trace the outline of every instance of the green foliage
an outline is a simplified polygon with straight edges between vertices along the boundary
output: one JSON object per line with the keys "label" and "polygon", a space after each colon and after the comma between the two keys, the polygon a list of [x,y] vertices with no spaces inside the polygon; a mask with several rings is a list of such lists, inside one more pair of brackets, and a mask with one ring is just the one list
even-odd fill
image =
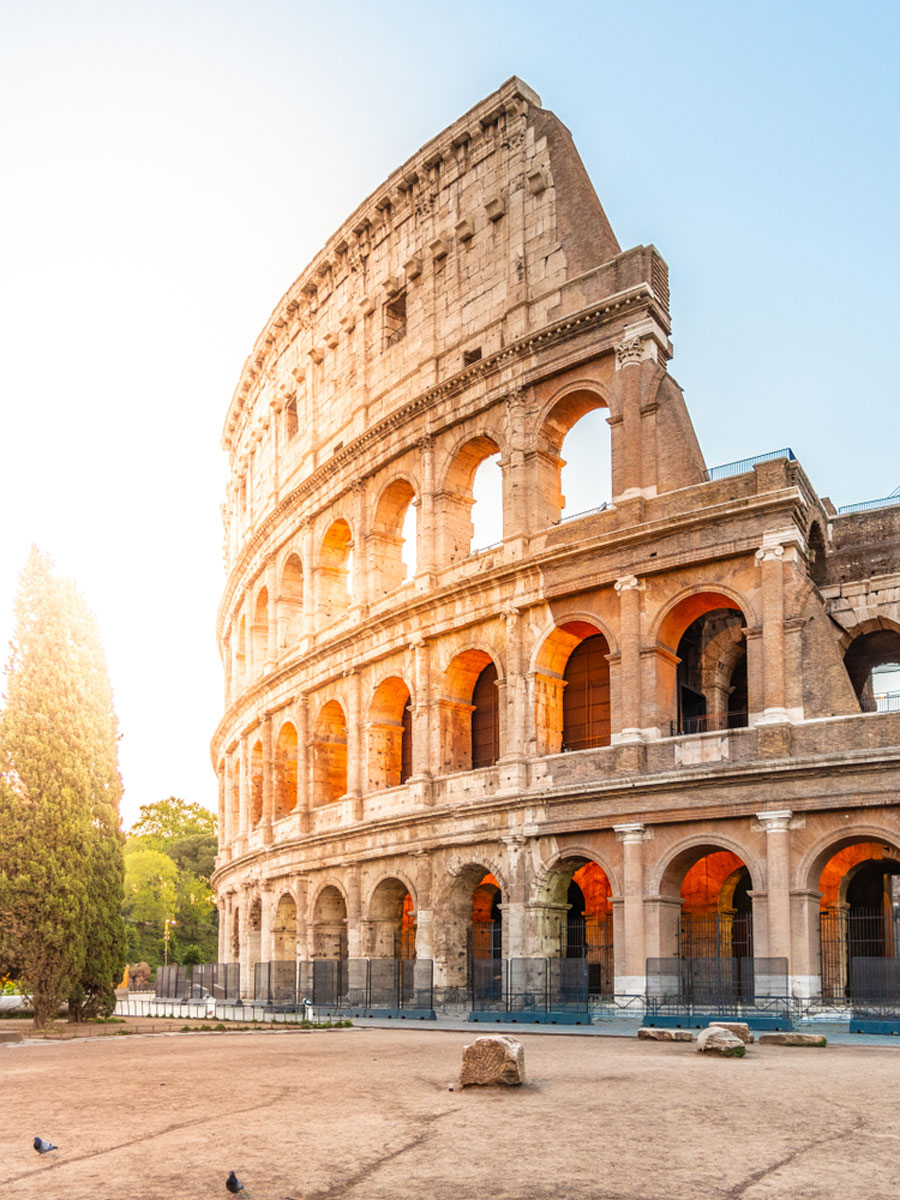
{"label": "green foliage", "polygon": [[177,906],[177,890],[178,868],[171,858],[160,851],[144,848],[143,843],[130,841],[126,844],[124,857],[125,869],[123,910],[127,919],[137,925],[150,925],[161,931],[166,920],[174,919]]}
{"label": "green foliage", "polygon": [[129,837],[147,839],[147,844],[170,853],[170,844],[194,835],[209,835],[216,837],[216,816],[198,804],[174,797],[164,800],[141,806],[138,820],[129,830]]}
{"label": "green foliage", "polygon": [[33,994],[36,1024],[41,1025],[54,1016],[62,1000],[72,998],[77,1016],[82,1006],[97,1011],[109,1005],[113,986],[124,966],[124,932],[121,919],[122,851],[118,815],[121,784],[116,761],[117,726],[105,661],[94,620],[72,582],[54,576],[50,560],[33,547],[23,571],[15,604],[16,625],[7,674],[7,696],[0,727],[0,962],[14,964]]}

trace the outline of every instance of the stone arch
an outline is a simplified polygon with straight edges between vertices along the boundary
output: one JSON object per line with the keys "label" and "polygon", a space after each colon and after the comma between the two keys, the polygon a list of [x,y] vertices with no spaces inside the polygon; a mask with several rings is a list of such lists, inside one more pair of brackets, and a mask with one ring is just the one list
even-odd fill
{"label": "stone arch", "polygon": [[884,668],[896,668],[889,676],[897,681],[900,676],[900,628],[886,618],[880,618],[874,628],[864,629],[860,626],[846,648],[844,655],[844,664],[861,710],[865,712],[888,711],[900,711],[900,680],[895,686],[884,686],[883,693],[879,683]]}
{"label": "stone arch", "polygon": [[658,693],[665,706],[659,717],[671,722],[672,733],[686,734],[746,726],[754,702],[751,697],[745,630],[750,623],[746,603],[732,589],[693,589],[671,600],[656,620],[657,644],[661,651],[657,658]]}
{"label": "stone arch", "polygon": [[602,472],[604,479],[604,495],[598,495],[593,503],[568,504],[562,490],[566,461],[562,456],[565,443],[577,424],[590,413],[601,409],[609,412],[609,402],[603,390],[596,384],[584,381],[568,385],[556,393],[546,405],[539,419],[537,439],[539,482],[536,490],[540,515],[536,519],[537,527],[558,523],[567,507],[570,515],[576,515],[579,511],[596,508],[610,501],[612,492],[611,475],[611,451],[609,433],[605,434],[601,456],[607,468]]}
{"label": "stone arch", "polygon": [[568,966],[563,967],[568,986],[587,987],[588,994],[607,995],[615,992],[615,972],[613,918],[613,881],[591,852],[567,847],[545,865],[535,889],[535,898],[530,907],[535,919],[534,936],[538,954],[567,960]]}
{"label": "stone arch", "polygon": [[438,561],[443,565],[464,559],[471,551],[474,528],[472,519],[473,489],[476,472],[485,461],[501,453],[502,440],[493,433],[469,435],[459,441],[449,455],[436,499],[435,527],[438,532]]}
{"label": "stone arch", "polygon": [[598,853],[595,847],[581,842],[571,842],[556,851],[542,864],[540,869],[535,875],[530,891],[530,901],[537,902],[550,898],[561,870],[574,860],[593,862],[603,871],[610,883],[611,895],[619,898],[622,894],[621,881],[619,875],[608,856]]}
{"label": "stone arch", "polygon": [[[496,949],[502,951],[502,898],[505,894],[503,878],[496,874],[490,861],[472,859],[463,864],[453,864],[451,876],[444,882],[440,903],[441,920],[435,923],[435,958],[447,987],[460,989],[470,983],[470,961],[478,951],[484,951],[489,943],[492,960]],[[500,898],[493,898],[485,920],[480,922],[476,914],[476,891],[489,886],[496,888]],[[500,929],[494,929],[499,917]],[[487,885],[486,880],[494,881]]]}
{"label": "stone arch", "polygon": [[344,959],[348,957],[347,934],[347,900],[344,891],[335,881],[325,881],[315,894],[311,906],[312,959]]}
{"label": "stone arch", "polygon": [[250,795],[250,824],[252,828],[258,826],[262,819],[263,811],[263,778],[264,768],[262,740],[258,739],[253,745],[250,754],[250,771],[249,775]]}
{"label": "stone arch", "polygon": [[758,625],[758,620],[752,606],[745,596],[730,586],[718,582],[714,584],[699,584],[684,589],[671,598],[661,607],[652,624],[651,639],[674,652],[685,629],[698,617],[716,608],[734,608],[742,612],[748,625]]}
{"label": "stone arch", "polygon": [[609,663],[610,645],[596,619],[568,618],[545,635],[534,656],[534,695],[537,754],[555,754],[564,749],[582,749],[610,744],[611,738]]}
{"label": "stone arch", "polygon": [[273,927],[273,956],[276,961],[292,962],[296,960],[297,944],[297,908],[295,899],[291,892],[287,890],[280,898],[275,909]]}
{"label": "stone arch", "polygon": [[412,775],[412,721],[410,689],[400,676],[390,676],[377,686],[369,706],[367,731],[368,735],[368,789],[374,791],[399,786]]}
{"label": "stone arch", "polygon": [[413,482],[407,476],[398,476],[391,480],[381,491],[376,501],[372,526],[368,534],[370,592],[373,597],[393,591],[403,583],[407,576],[407,565],[404,559],[404,530],[409,512],[416,513],[417,493]]}
{"label": "stone arch", "polygon": [[832,830],[822,835],[802,856],[796,866],[794,874],[795,888],[804,891],[817,891],[822,871],[831,858],[846,847],[861,843],[875,843],[891,847],[892,851],[900,854],[900,829],[870,822]]}
{"label": "stone arch", "polygon": [[347,726],[344,710],[337,700],[333,699],[326,702],[320,709],[313,726],[312,750],[313,762],[313,804],[320,805],[335,802],[345,795],[347,790]]}
{"label": "stone arch", "polygon": [[765,890],[766,880],[763,865],[744,844],[729,836],[715,832],[705,832],[686,837],[671,846],[650,870],[647,879],[647,893],[651,895],[658,894],[667,898],[679,898],[682,880],[688,869],[710,852],[729,851],[742,860],[750,873],[753,889],[758,891]]}
{"label": "stone arch", "polygon": [[296,808],[298,794],[298,738],[296,729],[291,721],[285,721],[279,730],[275,746],[274,815],[276,819],[286,816]]}
{"label": "stone arch", "polygon": [[383,877],[375,884],[369,897],[367,907],[368,942],[367,956],[371,958],[415,958],[416,902],[410,883],[398,874]]}
{"label": "stone arch", "polygon": [[827,580],[826,544],[821,525],[819,521],[814,519],[811,523],[806,537],[807,549],[808,569],[810,577],[817,586],[823,586]]}
{"label": "stone arch", "polygon": [[353,540],[350,524],[342,517],[337,517],[328,527],[321,541],[316,568],[316,614],[323,623],[341,617],[349,608],[351,603],[352,587],[351,575]]}
{"label": "stone arch", "polygon": [[285,561],[281,573],[277,609],[278,635],[279,650],[295,646],[303,632],[304,577],[301,557],[295,552],[291,552]]}
{"label": "stone arch", "polygon": [[252,656],[254,673],[257,677],[264,672],[268,655],[269,608],[269,595],[267,586],[263,586],[259,590],[255,598],[252,632]]}
{"label": "stone arch", "polygon": [[[500,696],[495,686],[493,696],[489,688],[500,680],[497,659],[484,648],[472,647],[456,654],[445,669],[443,695],[439,701],[441,732],[442,769],[446,773],[473,769],[473,734],[476,746],[487,745],[488,734],[492,740],[486,754],[490,756],[491,748],[496,748],[494,759],[499,755],[500,731]],[[475,703],[473,697],[479,681],[485,682],[485,673],[492,667],[496,674],[489,686],[483,686],[479,694],[479,704]]]}

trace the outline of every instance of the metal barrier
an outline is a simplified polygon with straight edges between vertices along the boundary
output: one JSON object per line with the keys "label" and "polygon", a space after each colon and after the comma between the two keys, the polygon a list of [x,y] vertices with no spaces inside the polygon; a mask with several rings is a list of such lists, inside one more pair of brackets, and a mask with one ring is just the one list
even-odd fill
{"label": "metal barrier", "polygon": [[213,964],[173,965],[158,967],[157,972],[155,994],[158,998],[188,1001],[210,999],[220,1002],[231,1002],[240,999],[240,963],[215,963]]}
{"label": "metal barrier", "polygon": [[652,958],[647,960],[647,991],[645,1003],[645,1021],[648,1025],[667,1026],[702,1026],[710,1020],[732,1019],[745,1021],[755,1028],[789,1030],[799,1013],[798,1002],[789,994],[787,958],[783,957],[712,957]]}
{"label": "metal barrier", "polygon": [[586,958],[554,958],[474,959],[470,962],[471,995],[470,1021],[519,1021],[533,1023],[590,1023],[589,963]]}
{"label": "metal barrier", "polygon": [[791,448],[784,448],[749,458],[728,463],[707,469],[706,474],[706,480],[711,481],[745,473],[751,470],[755,464],[773,460],[780,458],[785,458],[791,461],[795,460],[795,456]]}
{"label": "metal barrier", "polygon": [[408,1015],[433,1016],[433,964],[431,960],[390,958],[386,959],[334,959],[303,961],[298,963],[279,961],[255,963],[252,1003],[283,1012],[297,1011],[305,1007],[330,1010],[348,1010],[376,1015]]}

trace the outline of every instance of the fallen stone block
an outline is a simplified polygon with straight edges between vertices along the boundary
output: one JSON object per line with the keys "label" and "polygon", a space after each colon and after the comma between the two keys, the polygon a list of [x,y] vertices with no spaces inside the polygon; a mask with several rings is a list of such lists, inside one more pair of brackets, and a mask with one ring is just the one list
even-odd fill
{"label": "fallen stone block", "polygon": [[743,1057],[746,1053],[746,1048],[742,1040],[727,1029],[710,1026],[700,1032],[697,1038],[697,1049],[699,1053],[711,1054],[726,1057]]}
{"label": "fallen stone block", "polygon": [[0,1029],[0,1043],[9,1042],[9,1043],[22,1041],[23,1035],[22,1030],[11,1029]]}
{"label": "fallen stone block", "polygon": [[496,1085],[518,1086],[524,1082],[525,1074],[523,1044],[515,1038],[504,1035],[483,1035],[464,1047],[459,1083],[461,1087]]}
{"label": "fallen stone block", "polygon": [[692,1042],[696,1039],[694,1033],[689,1030],[670,1028],[642,1027],[636,1032],[639,1039],[663,1041]]}
{"label": "fallen stone block", "polygon": [[751,1031],[748,1024],[744,1022],[709,1021],[709,1028],[722,1028],[727,1030],[737,1036],[745,1045],[754,1044],[754,1036]]}
{"label": "fallen stone block", "polygon": [[817,1046],[822,1047],[827,1045],[827,1039],[824,1035],[808,1033],[792,1032],[770,1032],[761,1034],[759,1038],[759,1044],[801,1046]]}

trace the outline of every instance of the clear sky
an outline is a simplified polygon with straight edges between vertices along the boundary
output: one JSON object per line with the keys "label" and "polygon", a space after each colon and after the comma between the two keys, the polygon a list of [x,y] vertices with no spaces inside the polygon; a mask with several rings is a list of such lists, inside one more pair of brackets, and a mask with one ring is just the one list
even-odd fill
{"label": "clear sky", "polygon": [[277,300],[334,229],[394,167],[512,74],[520,75],[569,127],[623,248],[652,241],[669,263],[675,350],[671,371],[682,385],[709,465],[790,445],[819,490],[839,504],[886,495],[900,483],[895,352],[900,272],[897,68],[900,7],[894,3],[556,3],[502,0],[456,3],[114,0],[1,0],[0,5],[0,397],[0,643],[8,641],[16,577],[34,540],[78,583],[101,622],[120,721],[126,823],[143,804],[173,794],[214,807],[217,797],[207,744],[222,709],[222,678],[213,632],[223,578],[220,517],[227,460],[219,445],[224,414],[244,359]]}

